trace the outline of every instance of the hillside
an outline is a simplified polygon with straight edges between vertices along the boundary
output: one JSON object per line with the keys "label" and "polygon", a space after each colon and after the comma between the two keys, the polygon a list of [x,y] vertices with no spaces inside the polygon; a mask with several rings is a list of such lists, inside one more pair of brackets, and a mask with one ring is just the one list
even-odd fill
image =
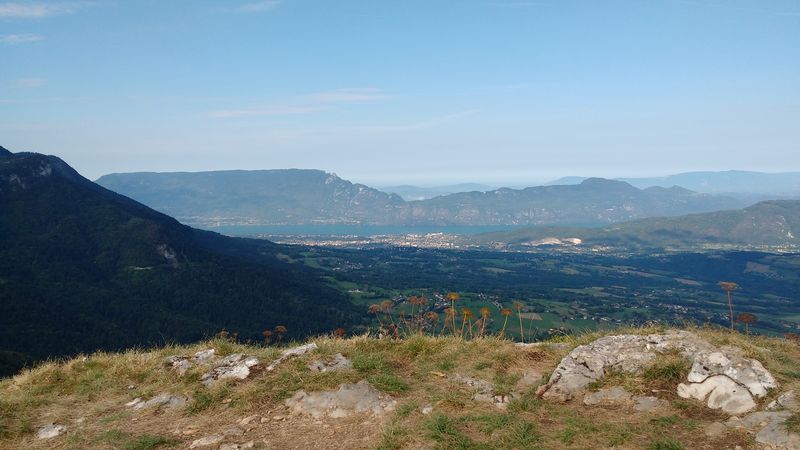
{"label": "hillside", "polygon": [[[119,354],[99,353],[62,362],[51,362],[0,382],[0,448],[55,448],[140,449],[192,448],[225,450],[250,448],[273,449],[574,449],[597,448],[636,449],[793,449],[798,437],[798,406],[792,393],[800,387],[800,346],[782,338],[751,337],[713,329],[691,329],[692,334],[652,328],[617,331],[629,333],[628,342],[650,333],[647,340],[669,335],[694,337],[689,346],[707,341],[740,362],[750,361],[734,355],[736,350],[763,363],[764,382],[777,385],[746,413],[735,415],[675,393],[691,369],[689,360],[665,350],[636,372],[608,371],[606,376],[587,386],[585,394],[566,401],[539,395],[554,369],[561,370],[576,346],[592,343],[603,334],[565,337],[559,342],[521,345],[493,337],[467,341],[451,337],[413,336],[399,340],[358,337],[343,339],[317,337],[302,347],[289,346],[297,356],[276,360],[285,348],[242,345],[222,338],[187,346],[169,346],[151,351],[129,351]],[[204,374],[214,366],[246,357],[251,365],[244,375],[203,384]]]}
{"label": "hillside", "polygon": [[800,200],[777,200],[761,202],[743,209],[670,217],[649,218],[597,228],[540,227],[497,233],[489,233],[473,237],[475,241],[485,244],[494,242],[515,245],[570,244],[565,240],[580,239],[583,246],[608,246],[634,248],[694,248],[728,246],[733,247],[779,247],[794,248],[800,244]]}
{"label": "hillside", "polygon": [[374,221],[376,216],[396,217],[406,204],[399,196],[389,194],[361,185],[351,183],[332,174],[317,170],[288,169],[251,171],[240,170],[191,173],[138,173],[105,175],[96,182],[109,189],[135,199],[155,209],[175,217],[185,223],[208,226],[232,224],[356,223]]}
{"label": "hillside", "polygon": [[10,373],[24,363],[49,357],[103,349],[109,350],[162,343],[195,341],[227,328],[245,338],[260,339],[262,330],[283,324],[294,337],[327,331],[357,319],[358,315],[345,297],[325,284],[315,272],[283,262],[282,247],[266,241],[234,239],[180,225],[176,220],[90,182],[57,157],[31,153],[12,154],[6,150],[0,156],[0,373]]}
{"label": "hillside", "polygon": [[543,186],[520,189],[503,188],[484,192],[477,191],[456,193],[418,201],[404,201],[401,197],[347,181],[321,170],[286,170],[202,172],[198,173],[139,173],[106,175],[96,181],[103,186],[142,202],[187,224],[208,227],[227,225],[345,224],[408,226],[460,226],[568,224],[599,225],[656,216],[670,216],[746,206],[741,201],[723,197],[700,194],[676,187],[639,189],[622,182],[593,178],[576,185]]}

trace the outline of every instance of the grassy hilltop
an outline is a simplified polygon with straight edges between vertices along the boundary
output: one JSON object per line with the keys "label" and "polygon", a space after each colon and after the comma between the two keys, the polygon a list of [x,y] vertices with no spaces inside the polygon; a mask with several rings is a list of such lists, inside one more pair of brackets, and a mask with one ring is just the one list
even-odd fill
{"label": "grassy hilltop", "polygon": [[[729,429],[723,443],[708,438],[703,431],[708,424],[727,418],[699,403],[678,398],[674,388],[690,367],[683,361],[667,355],[640,376],[610,375],[602,385],[620,385],[635,393],[659,396],[669,401],[669,407],[645,414],[615,407],[589,407],[575,401],[561,405],[536,398],[535,391],[570,348],[596,339],[599,333],[560,339],[564,345],[518,346],[510,341],[492,337],[464,340],[454,337],[413,336],[399,340],[356,337],[345,339],[326,337],[312,339],[320,349],[286,361],[271,372],[259,370],[243,381],[221,381],[208,388],[199,382],[204,370],[196,365],[181,376],[164,365],[169,355],[189,355],[211,347],[221,356],[237,353],[257,356],[264,366],[278,356],[284,347],[246,346],[221,338],[192,345],[81,356],[66,361],[48,362],[0,382],[0,448],[119,449],[188,448],[195,439],[215,433],[225,434],[225,443],[253,442],[256,448],[378,448],[382,449],[601,448],[693,449],[702,448],[757,448],[752,435]],[[397,401],[396,409],[379,418],[361,415],[335,419],[291,415],[283,402],[301,389],[307,392],[336,389],[340,384],[365,380]],[[800,387],[800,345],[794,340],[740,335],[717,329],[696,329],[697,333],[715,345],[733,345],[742,348],[746,356],[760,360],[781,384],[781,391]],[[458,376],[489,381],[498,395],[509,392],[522,376],[537,372],[544,376],[502,409],[491,403],[473,400],[474,389],[458,381]],[[164,392],[186,397],[185,407],[133,409],[125,404],[136,398],[150,398]],[[352,369],[333,372],[311,372],[308,363],[330,357],[339,352],[352,361]],[[36,430],[49,423],[65,424],[65,434],[49,440],[36,439]],[[614,331],[641,334],[664,331],[651,328]],[[797,415],[787,425],[798,427]],[[774,395],[762,400],[766,405]]]}

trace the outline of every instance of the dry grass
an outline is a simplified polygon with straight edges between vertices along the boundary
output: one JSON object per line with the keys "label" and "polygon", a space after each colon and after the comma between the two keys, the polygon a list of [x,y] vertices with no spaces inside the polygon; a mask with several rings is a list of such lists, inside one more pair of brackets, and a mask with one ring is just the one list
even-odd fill
{"label": "dry grass", "polygon": [[[242,440],[266,440],[270,447],[363,448],[398,449],[432,445],[442,449],[497,448],[717,448],[702,433],[703,426],[722,417],[695,402],[677,399],[673,388],[689,368],[678,355],[665,355],[647,372],[637,375],[612,374],[601,383],[621,385],[636,393],[652,392],[671,401],[670,409],[651,414],[635,414],[624,408],[586,408],[577,403],[553,404],[538,399],[531,390],[513,401],[505,412],[488,403],[474,402],[471,389],[449,378],[455,374],[488,380],[498,392],[507,393],[524,371],[533,370],[549,373],[564,354],[542,348],[519,348],[508,341],[492,337],[464,341],[458,338],[415,335],[403,340],[377,340],[361,336],[348,339],[316,338],[320,351],[286,362],[272,373],[261,372],[241,383],[221,383],[209,390],[198,383],[203,370],[194,367],[183,378],[162,367],[165,356],[192,353],[212,346],[221,354],[242,352],[270,362],[281,349],[246,346],[220,339],[189,346],[173,346],[152,351],[134,350],[117,354],[99,353],[66,361],[45,363],[10,379],[0,380],[0,448],[121,448],[142,449],[184,446],[197,437],[237,425],[242,418],[254,415],[268,418],[266,424],[256,420]],[[271,419],[287,413],[282,401],[302,389],[308,391],[334,389],[343,382],[356,382],[365,378],[398,401],[398,409],[383,420],[341,419],[320,424],[297,416],[284,422]],[[781,339],[739,335],[713,329],[693,329],[714,344],[740,346],[747,356],[758,358],[786,388],[800,388],[800,345]],[[184,410],[134,411],[123,404],[136,397],[148,397],[164,392],[183,395],[191,400]],[[354,361],[353,371],[314,373],[306,367],[310,361],[340,353]],[[33,435],[39,427],[52,422],[68,425],[67,434],[52,441],[37,441]],[[725,441],[752,449],[752,436],[731,431]],[[603,333],[559,338],[573,346],[588,343]],[[617,330],[613,333],[649,334],[665,331],[659,328]],[[422,415],[422,407],[433,406],[433,414]],[[193,429],[207,430],[187,435]]]}

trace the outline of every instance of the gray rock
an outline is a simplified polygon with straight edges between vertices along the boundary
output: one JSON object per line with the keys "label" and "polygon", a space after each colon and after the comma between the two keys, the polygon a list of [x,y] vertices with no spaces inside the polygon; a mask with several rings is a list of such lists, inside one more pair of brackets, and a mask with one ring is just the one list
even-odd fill
{"label": "gray rock", "polygon": [[631,393],[621,387],[611,387],[613,388],[604,389],[588,394],[584,397],[583,402],[586,405],[592,406],[597,405],[610,405],[626,403],[630,401],[632,397]]}
{"label": "gray rock", "polygon": [[193,362],[197,364],[208,364],[212,362],[216,357],[216,353],[215,349],[206,349],[208,350],[203,350],[196,353],[192,358]]}
{"label": "gray rock", "polygon": [[280,355],[280,357],[270,363],[265,369],[267,371],[272,371],[276,369],[281,363],[287,359],[303,355],[311,351],[318,349],[318,345],[314,343],[311,343],[303,345],[286,350]]}
{"label": "gray rock", "polygon": [[743,428],[752,432],[756,432],[772,423],[783,423],[787,418],[791,416],[791,413],[783,411],[777,412],[759,411],[747,415],[738,420],[732,419],[725,422],[726,425],[733,428]]}
{"label": "gray rock", "polygon": [[174,355],[165,359],[166,364],[176,371],[179,375],[183,375],[189,369],[195,365],[184,356]]}
{"label": "gray rock", "polygon": [[421,413],[424,415],[428,415],[432,413],[434,408],[433,407],[433,406],[429,404],[424,406],[421,409]]}
{"label": "gray rock", "polygon": [[348,358],[344,357],[341,353],[337,353],[334,357],[332,361],[324,361],[320,360],[310,363],[308,367],[313,372],[318,372],[339,371],[352,369],[352,362]]}
{"label": "gray rock", "polygon": [[217,380],[230,379],[234,379],[243,380],[249,377],[251,372],[251,368],[259,364],[259,360],[253,357],[244,358],[244,354],[232,354],[222,359],[216,367],[211,371],[204,374],[201,378],[201,382],[207,387],[213,385]]}
{"label": "gray rock", "polygon": [[325,417],[336,418],[348,417],[354,414],[365,413],[380,416],[395,409],[396,401],[382,394],[364,380],[356,384],[348,383],[342,384],[337,391],[328,391],[307,393],[301,390],[284,402],[294,414],[306,414],[318,419]]}
{"label": "gray rock", "polygon": [[704,432],[706,436],[714,438],[720,437],[728,432],[728,427],[719,422],[715,422],[710,424],[705,428]]}
{"label": "gray rock", "polygon": [[187,400],[185,397],[174,395],[167,393],[162,393],[144,402],[141,398],[137,398],[130,402],[126,403],[126,405],[137,410],[148,408],[158,408],[163,407],[172,408],[185,406]]}
{"label": "gray rock", "polygon": [[770,403],[767,407],[768,410],[783,410],[800,411],[800,401],[797,399],[794,391],[789,391],[782,394],[775,400]]}
{"label": "gray rock", "polygon": [[678,392],[682,397],[706,401],[709,407],[722,410],[731,414],[738,414],[752,410],[757,405],[752,397],[763,397],[769,389],[777,388],[777,382],[758,361],[742,357],[740,350],[732,348],[717,348],[689,331],[673,331],[669,333],[643,336],[632,335],[606,336],[589,344],[577,347],[562,360],[551,376],[549,381],[536,392],[543,397],[560,401],[570,400],[580,391],[601,378],[610,370],[628,373],[638,373],[651,364],[658,354],[677,351],[692,362],[692,368],[687,377],[687,382],[679,385]]}
{"label": "gray rock", "polygon": [[42,440],[54,438],[62,434],[67,430],[66,426],[58,424],[48,424],[38,430],[36,435],[38,439]]}
{"label": "gray rock", "polygon": [[191,449],[198,448],[206,447],[215,446],[220,443],[224,440],[224,436],[220,434],[213,434],[198,439],[192,442],[189,448]]}
{"label": "gray rock", "polygon": [[800,449],[800,435],[796,433],[790,433],[786,428],[784,423],[785,419],[781,421],[772,421],[759,431],[755,436],[756,442],[775,448],[794,450]]}
{"label": "gray rock", "polygon": [[648,412],[653,411],[659,409],[665,408],[670,405],[668,401],[651,396],[633,396],[634,405],[633,409],[640,412]]}

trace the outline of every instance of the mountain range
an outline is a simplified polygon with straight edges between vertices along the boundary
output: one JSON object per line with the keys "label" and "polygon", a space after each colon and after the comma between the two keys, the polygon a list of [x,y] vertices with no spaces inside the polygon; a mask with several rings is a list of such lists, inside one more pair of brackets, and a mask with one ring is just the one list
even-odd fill
{"label": "mountain range", "polygon": [[200,172],[196,173],[134,173],[106,175],[97,180],[98,184],[144,203],[187,224],[204,227],[230,225],[345,224],[409,226],[562,225],[568,224],[594,226],[656,216],[670,216],[743,207],[748,203],[733,198],[696,193],[679,187],[638,189],[625,182],[595,178],[587,179],[576,185],[542,186],[519,189],[504,188],[486,191],[461,192],[418,201],[405,201],[399,195],[386,193],[364,185],[352,183],[333,174],[317,170],[284,170]]}
{"label": "mountain range", "polygon": [[485,244],[501,244],[513,246],[533,247],[545,245],[565,245],[604,246],[628,248],[658,248],[693,249],[722,246],[743,247],[782,247],[788,250],[796,250],[800,244],[800,200],[775,200],[761,202],[743,209],[722,211],[673,217],[660,217],[615,224],[600,228],[558,227],[539,227],[520,229],[507,232],[487,233],[468,238],[475,242]]}
{"label": "mountain range", "polygon": [[458,193],[475,191],[484,192],[496,189],[496,187],[477,183],[462,183],[458,184],[438,186],[424,187],[408,185],[377,187],[381,191],[398,195],[407,201],[424,200],[440,196]]}
{"label": "mountain range", "polygon": [[267,241],[232,238],[182,225],[172,218],[89,181],[57,157],[33,153],[12,153],[0,146],[0,373],[12,373],[24,363],[55,356],[173,342],[188,342],[211,336],[225,328],[245,339],[259,339],[263,330],[280,324],[288,328],[287,339],[326,331],[353,323],[359,317],[349,300],[311,269],[286,262],[288,249]]}
{"label": "mountain range", "polygon": [[[774,198],[781,197],[789,197],[800,198],[800,172],[768,173],[749,171],[729,170],[731,171],[703,171],[682,173],[660,177],[618,178],[617,180],[626,182],[638,188],[646,188],[654,186],[667,187],[680,186],[700,193],[757,196]],[[587,177],[571,176],[561,178],[546,184],[551,185],[579,184]]]}

